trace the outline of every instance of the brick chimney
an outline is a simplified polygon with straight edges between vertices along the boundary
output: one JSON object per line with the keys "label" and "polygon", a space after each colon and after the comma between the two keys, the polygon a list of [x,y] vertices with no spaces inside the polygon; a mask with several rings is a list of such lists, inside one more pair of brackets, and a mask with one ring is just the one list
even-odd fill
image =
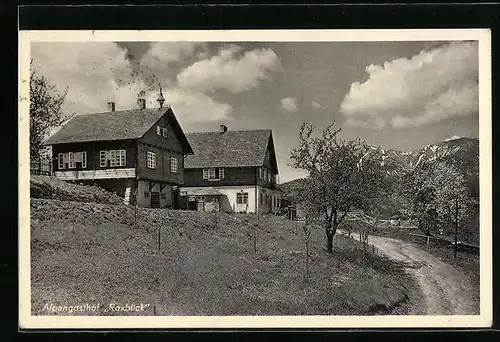
{"label": "brick chimney", "polygon": [[107,106],[109,111],[115,111],[115,102],[107,102]]}
{"label": "brick chimney", "polygon": [[140,109],[145,109],[146,107],[146,100],[143,98],[139,98],[137,101],[138,104]]}
{"label": "brick chimney", "polygon": [[220,126],[220,134],[223,134],[227,132],[228,131],[228,127],[222,124]]}

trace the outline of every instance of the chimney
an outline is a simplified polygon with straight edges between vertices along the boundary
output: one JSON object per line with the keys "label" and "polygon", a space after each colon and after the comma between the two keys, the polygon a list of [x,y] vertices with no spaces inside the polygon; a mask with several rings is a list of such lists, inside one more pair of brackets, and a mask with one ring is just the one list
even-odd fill
{"label": "chimney", "polygon": [[110,111],[115,111],[115,102],[109,102],[107,104],[109,112]]}
{"label": "chimney", "polygon": [[146,100],[143,98],[139,98],[137,101],[138,104],[140,109],[145,109],[146,107]]}
{"label": "chimney", "polygon": [[220,134],[223,134],[227,132],[228,131],[228,127],[224,125],[221,124],[220,127]]}

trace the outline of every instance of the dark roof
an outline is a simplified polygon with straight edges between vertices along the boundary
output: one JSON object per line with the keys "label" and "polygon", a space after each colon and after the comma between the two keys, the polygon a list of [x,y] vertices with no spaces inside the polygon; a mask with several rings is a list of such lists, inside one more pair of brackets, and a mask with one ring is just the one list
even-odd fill
{"label": "dark roof", "polygon": [[79,115],[75,116],[62,127],[44,143],[48,145],[53,144],[96,141],[105,141],[141,138],[154,124],[161,116],[165,114],[168,108],[160,109],[137,109],[98,113]]}
{"label": "dark roof", "polygon": [[186,157],[185,162],[185,168],[220,167],[262,166],[264,162],[265,154],[268,143],[271,137],[271,129],[264,130],[254,130],[228,131],[222,134],[219,132],[210,132],[188,133],[186,135],[194,151],[194,155]]}
{"label": "dark roof", "polygon": [[163,115],[167,114],[170,122],[179,135],[179,137],[187,153],[192,153],[192,150],[172,110],[168,107],[163,108],[139,109],[116,111],[111,111],[99,113],[79,115],[75,116],[64,125],[60,130],[55,133],[45,141],[45,145],[98,141],[106,141],[136,139],[141,138]]}

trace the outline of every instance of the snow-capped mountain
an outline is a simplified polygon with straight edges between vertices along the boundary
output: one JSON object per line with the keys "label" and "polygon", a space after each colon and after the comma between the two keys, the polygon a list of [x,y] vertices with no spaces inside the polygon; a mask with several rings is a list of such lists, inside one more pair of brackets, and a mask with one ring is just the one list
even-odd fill
{"label": "snow-capped mountain", "polygon": [[462,137],[456,139],[444,141],[427,145],[418,150],[412,151],[387,150],[374,147],[370,148],[371,156],[380,159],[380,165],[390,173],[397,173],[401,166],[417,166],[422,163],[427,162],[434,162],[439,160],[447,162],[457,168],[464,176],[468,182],[474,196],[478,196],[479,174],[479,140],[472,138]]}
{"label": "snow-capped mountain", "polygon": [[[378,159],[382,167],[390,174],[397,174],[402,166],[415,166],[424,162],[434,162],[438,160],[442,160],[450,163],[458,169],[463,174],[467,181],[473,195],[478,197],[479,181],[479,140],[475,138],[462,137],[451,140],[442,141],[434,144],[430,144],[413,151],[404,151],[393,149],[384,149],[380,147],[370,146],[368,151],[364,158],[369,157]],[[295,180],[290,182],[279,185],[286,191],[287,188],[294,189],[300,182],[300,180]]]}

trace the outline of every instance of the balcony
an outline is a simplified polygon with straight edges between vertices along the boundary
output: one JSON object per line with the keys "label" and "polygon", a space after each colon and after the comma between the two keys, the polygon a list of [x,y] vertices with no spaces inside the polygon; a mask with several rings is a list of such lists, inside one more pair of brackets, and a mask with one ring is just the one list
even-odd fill
{"label": "balcony", "polygon": [[81,170],[55,171],[54,174],[56,177],[62,180],[81,180],[104,179],[120,179],[135,178],[136,176],[135,168],[124,168],[120,169],[112,169],[90,170]]}

